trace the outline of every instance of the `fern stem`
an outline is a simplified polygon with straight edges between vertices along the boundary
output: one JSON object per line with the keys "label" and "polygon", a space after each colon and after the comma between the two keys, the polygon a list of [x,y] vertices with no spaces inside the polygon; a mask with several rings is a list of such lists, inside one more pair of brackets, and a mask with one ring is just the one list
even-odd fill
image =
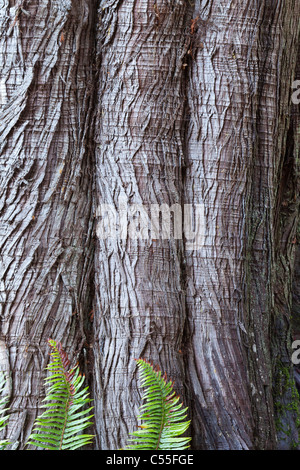
{"label": "fern stem", "polygon": [[58,344],[53,344],[49,341],[52,348],[59,353],[60,361],[61,366],[63,370],[63,375],[66,386],[68,393],[65,406],[64,421],[61,433],[60,443],[59,446],[59,450],[62,450],[63,443],[66,427],[68,420],[69,416],[68,415],[70,406],[72,402],[73,395],[72,391],[72,385],[71,381],[74,375],[72,371],[68,371],[69,361],[66,354],[62,348],[60,343]]}
{"label": "fern stem", "polygon": [[[62,450],[63,441],[66,427],[68,420],[68,414],[70,403],[70,399],[69,396],[66,402],[65,411],[65,416],[62,430],[61,435],[60,443],[59,448],[59,450]],[[68,389],[69,391],[69,386]]]}
{"label": "fern stem", "polygon": [[161,407],[163,411],[161,423],[160,428],[156,450],[158,450],[160,444],[161,436],[164,427],[165,419],[165,411],[163,395],[163,390],[160,384],[161,383],[159,383],[161,391]]}

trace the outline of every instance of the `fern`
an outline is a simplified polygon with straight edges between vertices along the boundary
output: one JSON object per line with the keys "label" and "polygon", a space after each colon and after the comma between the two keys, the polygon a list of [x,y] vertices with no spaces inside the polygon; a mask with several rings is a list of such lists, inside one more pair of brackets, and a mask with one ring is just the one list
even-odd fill
{"label": "fern", "polygon": [[137,417],[144,421],[143,425],[138,427],[142,428],[130,434],[135,437],[129,440],[130,444],[126,447],[126,450],[182,450],[188,448],[191,438],[187,437],[177,437],[184,433],[189,427],[190,421],[185,421],[187,408],[183,408],[180,397],[176,395],[173,389],[173,384],[171,381],[167,382],[166,375],[162,376],[161,370],[155,371],[151,364],[142,359],[138,359],[137,362],[141,378],[141,385],[147,388],[142,398],[146,401],[144,405],[140,407],[140,415]]}
{"label": "fern", "polygon": [[[0,432],[4,429],[7,424],[7,419],[8,421],[9,417],[6,413],[9,409],[4,407],[7,405],[8,400],[8,396],[1,396],[4,391],[6,383],[6,378],[4,373],[0,373]],[[7,440],[1,440],[0,438],[0,450],[4,450],[6,446],[10,444],[11,443]]]}
{"label": "fern", "polygon": [[91,442],[94,436],[87,434],[79,434],[91,424],[90,419],[94,416],[89,414],[93,407],[86,409],[82,409],[86,404],[90,402],[88,390],[88,387],[83,388],[84,377],[80,375],[78,366],[73,369],[69,369],[70,363],[68,358],[60,343],[57,344],[54,340],[49,339],[48,341],[51,348],[51,353],[52,361],[48,364],[47,369],[50,373],[49,377],[45,379],[45,383],[49,388],[48,393],[44,401],[46,402],[42,407],[47,409],[41,416],[36,419],[32,433],[29,438],[27,445],[33,445],[48,450],[74,450]]}

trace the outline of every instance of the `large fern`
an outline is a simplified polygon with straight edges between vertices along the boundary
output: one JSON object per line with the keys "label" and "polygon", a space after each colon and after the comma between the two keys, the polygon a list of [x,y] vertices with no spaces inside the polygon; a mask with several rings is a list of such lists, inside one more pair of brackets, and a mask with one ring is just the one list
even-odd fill
{"label": "large fern", "polygon": [[163,376],[160,370],[155,371],[152,365],[143,359],[138,359],[137,362],[140,374],[142,387],[147,387],[142,399],[146,400],[144,405],[140,407],[140,415],[138,416],[143,422],[140,429],[130,434],[135,437],[129,440],[130,444],[126,447],[126,450],[180,450],[188,448],[191,438],[187,437],[180,437],[189,427],[190,421],[185,421],[187,408],[183,408],[180,397],[176,395],[173,389],[173,383],[167,380],[166,375]]}
{"label": "large fern", "polygon": [[[6,395],[2,395],[5,389],[6,383],[6,377],[4,373],[0,371],[0,432],[4,429],[7,424],[7,419],[8,421],[9,417],[7,414],[8,409],[10,408],[6,408],[6,406],[8,401],[8,397]],[[0,450],[4,450],[6,446],[10,444],[9,440],[4,439],[0,440]]]}
{"label": "large fern", "polygon": [[48,364],[47,369],[50,373],[49,377],[45,379],[45,383],[49,387],[48,392],[44,401],[46,402],[42,407],[47,409],[41,416],[36,419],[32,433],[29,438],[28,445],[33,445],[48,450],[74,450],[92,442],[93,436],[89,434],[79,434],[91,424],[90,419],[94,416],[89,414],[93,407],[85,408],[90,401],[88,391],[88,387],[83,388],[84,377],[80,375],[78,366],[70,370],[70,363],[67,355],[60,344],[51,339],[48,341],[51,348],[51,355],[52,361]]}

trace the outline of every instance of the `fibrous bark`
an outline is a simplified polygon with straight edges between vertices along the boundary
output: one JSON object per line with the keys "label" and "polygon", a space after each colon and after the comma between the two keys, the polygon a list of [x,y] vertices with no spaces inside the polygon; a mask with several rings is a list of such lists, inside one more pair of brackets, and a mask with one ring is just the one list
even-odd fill
{"label": "fibrous bark", "polygon": [[[299,10],[297,2],[282,2],[214,1],[209,3],[197,1],[193,15],[196,25],[192,43],[193,58],[189,74],[188,98],[190,123],[187,128],[187,168],[185,182],[185,203],[204,203],[206,231],[203,248],[187,255],[187,312],[191,342],[187,360],[192,396],[194,446],[223,449],[273,448],[276,444],[276,432],[273,411],[272,387],[271,336],[279,333],[270,327],[275,303],[275,245],[278,192],[289,124],[291,79],[294,75],[297,53]],[[291,268],[291,258],[286,256],[286,267]],[[287,287],[290,282],[290,276],[284,282]]]}
{"label": "fibrous bark", "polygon": [[0,11],[0,82],[1,86],[0,121],[0,254],[1,275],[0,298],[1,341],[8,355],[12,382],[8,436],[12,442],[20,441],[20,449],[26,440],[44,393],[42,376],[48,359],[47,340],[50,336],[64,344],[71,358],[77,358],[84,339],[82,316],[86,313],[88,276],[93,264],[90,257],[91,207],[91,186],[88,138],[90,108],[91,58],[92,37],[91,20],[92,1],[47,0],[31,2],[24,1],[14,2],[2,0]]}
{"label": "fibrous bark", "polygon": [[[43,395],[42,376],[48,359],[46,342],[49,337],[61,341],[71,359],[83,355],[94,394],[96,449],[118,449],[126,443],[127,433],[137,426],[136,416],[141,397],[137,387],[136,358],[150,359],[172,378],[191,415],[193,449],[264,449],[277,447],[276,434],[281,448],[295,447],[297,413],[289,408],[291,371],[288,345],[292,299],[291,294],[296,227],[299,216],[299,113],[294,107],[292,120],[290,94],[297,58],[300,10],[297,0],[219,0],[190,2],[183,0],[78,0],[0,1],[0,270],[0,369],[12,374],[9,386],[12,415],[7,430],[15,448],[23,448]],[[171,234],[163,238],[162,233],[168,226],[162,215],[162,226],[151,226],[151,209],[157,214],[164,208],[170,210]],[[201,242],[193,246],[184,213],[193,207],[195,233]],[[110,227],[107,223],[107,211],[114,213]],[[92,283],[95,288],[94,306],[91,311]],[[105,236],[105,229],[113,228],[114,236]],[[174,214],[179,206],[183,223]],[[96,225],[95,257],[92,239]]]}
{"label": "fibrous bark", "polygon": [[182,87],[183,63],[186,48],[184,30],[185,26],[186,2],[176,1],[138,1],[108,1],[100,7],[99,43],[101,63],[95,135],[96,147],[96,194],[97,208],[101,208],[101,204],[110,204],[120,216],[120,198],[128,207],[123,210],[127,219],[123,233],[118,232],[115,238],[97,239],[95,260],[95,305],[94,336],[95,378],[94,391],[97,420],[97,445],[103,449],[116,449],[125,444],[128,432],[136,426],[137,407],[140,403],[140,396],[137,391],[135,358],[149,358],[180,385],[184,380],[181,346],[185,314],[184,293],[182,287],[182,240],[154,238],[148,229],[138,233],[136,240],[129,232],[131,225],[138,224],[130,213],[134,204],[142,205],[148,216],[154,204],[181,204],[182,192],[181,170],[183,154],[182,137],[184,94]]}

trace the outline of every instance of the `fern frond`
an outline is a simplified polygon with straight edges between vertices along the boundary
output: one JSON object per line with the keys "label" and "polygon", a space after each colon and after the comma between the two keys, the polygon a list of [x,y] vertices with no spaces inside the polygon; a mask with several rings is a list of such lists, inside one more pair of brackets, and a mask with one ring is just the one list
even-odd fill
{"label": "fern frond", "polygon": [[130,444],[124,449],[129,450],[182,450],[188,448],[191,438],[187,437],[180,437],[189,427],[190,421],[185,421],[187,408],[183,408],[180,398],[174,393],[172,381],[167,381],[166,375],[162,376],[161,370],[155,371],[152,365],[143,359],[138,359],[137,362],[140,374],[141,382],[141,386],[146,388],[143,398],[146,403],[140,407],[140,415],[137,417],[144,422],[137,431],[129,434],[135,437],[129,440]]}
{"label": "fern frond", "polygon": [[51,348],[51,355],[52,361],[48,364],[47,369],[51,374],[45,381],[48,391],[42,407],[46,409],[44,413],[36,419],[33,430],[29,438],[27,445],[33,445],[48,450],[74,450],[87,444],[91,443],[94,436],[89,434],[79,434],[93,423],[90,421],[93,415],[89,414],[93,407],[83,409],[90,401],[88,387],[83,387],[84,379],[80,374],[78,365],[74,369],[70,369],[70,363],[68,358],[60,343],[57,344],[54,340],[49,339],[48,341]]}
{"label": "fern frond", "polygon": [[[7,419],[8,421],[9,417],[7,414],[8,409],[9,410],[6,406],[8,402],[8,396],[1,396],[4,391],[6,383],[6,377],[4,373],[0,371],[0,432],[4,429],[7,424]],[[6,446],[10,444],[9,440],[3,439],[5,440],[0,440],[0,450],[4,450]]]}

